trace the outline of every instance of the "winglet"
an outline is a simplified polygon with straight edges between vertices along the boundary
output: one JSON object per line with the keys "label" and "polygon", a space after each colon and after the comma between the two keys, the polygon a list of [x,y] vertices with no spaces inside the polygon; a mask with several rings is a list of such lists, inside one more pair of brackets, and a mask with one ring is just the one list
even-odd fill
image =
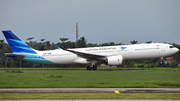
{"label": "winglet", "polygon": [[57,48],[61,50],[66,50],[60,46],[61,47],[57,46]]}

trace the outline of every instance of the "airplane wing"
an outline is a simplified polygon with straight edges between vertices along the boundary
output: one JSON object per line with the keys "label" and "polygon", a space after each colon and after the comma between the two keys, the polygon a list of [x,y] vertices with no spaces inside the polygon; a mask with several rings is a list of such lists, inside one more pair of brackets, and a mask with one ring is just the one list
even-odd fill
{"label": "airplane wing", "polygon": [[106,55],[102,55],[90,53],[81,52],[72,50],[65,50],[76,54],[80,57],[85,58],[91,60],[102,60],[106,59],[107,56]]}

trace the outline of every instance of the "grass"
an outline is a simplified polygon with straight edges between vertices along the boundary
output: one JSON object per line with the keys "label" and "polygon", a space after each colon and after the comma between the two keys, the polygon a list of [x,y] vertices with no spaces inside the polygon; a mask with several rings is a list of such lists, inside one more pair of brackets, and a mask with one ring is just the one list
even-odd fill
{"label": "grass", "polygon": [[9,68],[0,68],[0,70],[83,70],[86,68],[75,68],[71,67],[63,68],[54,68],[56,67],[48,68],[49,67],[39,68],[27,67],[23,68],[11,67]]}
{"label": "grass", "polygon": [[0,99],[102,99],[100,98],[107,99],[180,99],[180,93],[122,93],[118,94],[112,93],[32,93],[34,94],[26,93],[0,93]]}
{"label": "grass", "polygon": [[[98,69],[97,71],[93,71],[79,70],[61,70],[59,69],[56,71],[57,68],[51,69],[52,71],[38,72],[23,72],[20,70],[27,70],[25,69],[13,69],[18,71],[16,72],[0,72],[0,88],[180,88],[180,73],[179,68],[170,68],[172,69],[164,68],[152,68],[136,71],[128,71],[127,68],[121,68],[121,70],[123,69],[126,71],[115,71],[118,69]],[[46,70],[48,69],[50,68],[46,68]],[[2,69],[5,70],[7,69]]]}

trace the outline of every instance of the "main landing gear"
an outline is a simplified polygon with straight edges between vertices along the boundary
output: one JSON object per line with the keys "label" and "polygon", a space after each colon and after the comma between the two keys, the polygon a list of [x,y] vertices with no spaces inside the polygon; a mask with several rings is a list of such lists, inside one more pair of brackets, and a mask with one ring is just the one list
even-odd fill
{"label": "main landing gear", "polygon": [[98,62],[96,60],[92,60],[91,62],[91,66],[87,66],[87,70],[92,70],[90,69],[97,70],[97,66],[95,64]]}
{"label": "main landing gear", "polygon": [[87,70],[89,70],[94,69],[92,70],[97,70],[97,66],[93,65],[91,68],[91,66],[87,66]]}

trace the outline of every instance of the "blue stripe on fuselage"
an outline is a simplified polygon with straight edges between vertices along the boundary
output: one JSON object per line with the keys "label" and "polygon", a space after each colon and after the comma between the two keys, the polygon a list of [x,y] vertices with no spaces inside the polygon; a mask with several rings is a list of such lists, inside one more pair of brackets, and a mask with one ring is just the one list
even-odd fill
{"label": "blue stripe on fuselage", "polygon": [[32,62],[44,64],[49,64],[58,65],[60,64],[54,63],[48,60],[37,54],[25,53],[25,58],[21,59],[23,60]]}

